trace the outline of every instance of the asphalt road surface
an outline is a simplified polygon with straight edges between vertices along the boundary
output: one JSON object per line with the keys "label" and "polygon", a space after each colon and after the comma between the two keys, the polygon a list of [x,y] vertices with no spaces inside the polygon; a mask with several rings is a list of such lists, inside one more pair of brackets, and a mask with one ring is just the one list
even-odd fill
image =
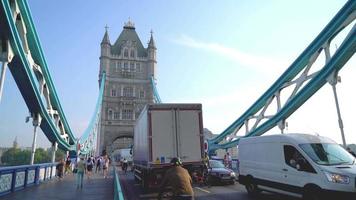
{"label": "asphalt road surface", "polygon": [[[210,187],[206,186],[202,186],[194,185],[195,200],[200,200],[258,200],[298,200],[298,198],[293,198],[285,196],[267,193],[263,193],[256,198],[249,197],[246,191],[244,186],[237,183],[233,185],[214,185]],[[134,182],[134,177],[132,172],[128,172],[125,174],[121,171],[119,171],[120,179],[121,186],[124,192],[125,199],[136,200],[153,200],[157,199],[157,195],[158,195],[157,191],[152,191],[145,194],[140,186],[140,185]]]}

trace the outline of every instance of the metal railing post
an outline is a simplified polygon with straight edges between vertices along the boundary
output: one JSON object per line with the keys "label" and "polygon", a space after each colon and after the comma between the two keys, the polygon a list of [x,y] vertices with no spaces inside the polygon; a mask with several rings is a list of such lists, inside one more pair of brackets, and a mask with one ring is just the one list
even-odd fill
{"label": "metal railing post", "polygon": [[41,117],[39,113],[35,113],[37,114],[33,114],[33,119],[34,133],[32,147],[31,155],[31,159],[30,164],[33,165],[34,163],[35,154],[36,148],[37,130],[37,127],[40,125],[41,121]]}
{"label": "metal railing post", "polygon": [[2,96],[3,88],[5,77],[7,66],[7,62],[2,62],[2,67],[0,79],[0,101],[1,103]]}
{"label": "metal railing post", "polygon": [[55,143],[52,143],[52,163],[56,163],[55,162],[56,153],[58,146],[57,142],[53,142]]}

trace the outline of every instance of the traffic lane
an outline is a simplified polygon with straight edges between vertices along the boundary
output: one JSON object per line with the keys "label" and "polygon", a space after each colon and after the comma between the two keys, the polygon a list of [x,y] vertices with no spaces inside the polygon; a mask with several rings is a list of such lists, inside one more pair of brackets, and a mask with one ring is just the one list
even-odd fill
{"label": "traffic lane", "polygon": [[[197,185],[193,187],[195,195],[194,195],[196,200],[253,200],[298,200],[297,198],[293,198],[285,196],[267,193],[264,192],[255,198],[249,197],[246,191],[244,186],[237,183],[233,185],[214,185],[210,187],[206,186],[199,186]],[[157,191],[144,192],[138,183],[135,183],[133,173],[129,172],[125,173],[119,170],[119,177],[121,186],[123,191],[124,191],[125,199],[136,200],[156,200],[158,195]]]}
{"label": "traffic lane", "polygon": [[195,199],[198,200],[216,200],[220,199],[229,200],[234,200],[238,199],[239,200],[272,200],[300,200],[300,199],[283,195],[274,194],[265,192],[263,192],[254,198],[253,198],[248,195],[246,190],[244,186],[239,184],[240,183],[237,183],[233,185],[214,185],[210,187],[206,186],[202,187],[194,187],[195,195]]}

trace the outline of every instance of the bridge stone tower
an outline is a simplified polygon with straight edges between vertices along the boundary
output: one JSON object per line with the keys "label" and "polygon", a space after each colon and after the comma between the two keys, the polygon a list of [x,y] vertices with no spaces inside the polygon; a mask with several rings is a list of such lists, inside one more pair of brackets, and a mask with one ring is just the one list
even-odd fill
{"label": "bridge stone tower", "polygon": [[98,136],[97,149],[100,154],[104,149],[109,153],[118,148],[128,148],[133,142],[133,132],[135,121],[146,103],[153,103],[154,99],[153,94],[153,89],[150,82],[152,76],[156,77],[156,47],[151,31],[151,36],[147,48],[144,48],[135,30],[134,24],[129,20],[124,26],[122,31],[118,38],[113,45],[111,45],[107,28],[101,43],[100,69],[99,74],[99,84],[104,70],[106,73],[106,77],[104,94],[101,113],[100,131]]}

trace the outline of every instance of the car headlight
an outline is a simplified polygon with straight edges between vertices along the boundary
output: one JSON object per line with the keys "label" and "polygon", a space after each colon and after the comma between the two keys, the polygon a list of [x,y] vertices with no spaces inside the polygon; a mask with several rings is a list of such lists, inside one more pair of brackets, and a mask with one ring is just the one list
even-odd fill
{"label": "car headlight", "polygon": [[235,172],[231,172],[230,175],[231,176],[236,177],[236,176]]}
{"label": "car headlight", "polygon": [[334,183],[349,184],[350,182],[350,177],[347,176],[334,173],[332,173],[324,171],[325,174],[328,180],[329,181]]}

